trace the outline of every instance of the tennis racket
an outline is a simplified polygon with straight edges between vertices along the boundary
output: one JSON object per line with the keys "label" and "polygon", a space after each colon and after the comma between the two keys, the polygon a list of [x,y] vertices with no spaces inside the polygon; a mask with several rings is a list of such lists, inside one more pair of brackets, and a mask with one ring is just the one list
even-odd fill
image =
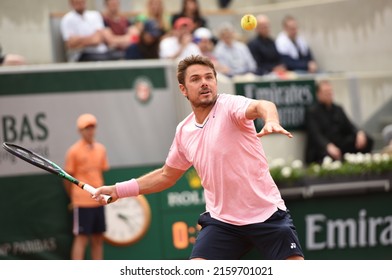
{"label": "tennis racket", "polygon": [[[40,155],[37,154],[27,149],[17,145],[8,143],[3,143],[3,148],[10,153],[31,164],[35,166],[45,170],[51,173],[59,176],[71,182],[92,195],[95,194],[96,190],[95,188],[87,184],[76,179],[66,172],[56,164]],[[105,199],[107,203],[110,203],[112,199],[109,195],[102,195]]]}

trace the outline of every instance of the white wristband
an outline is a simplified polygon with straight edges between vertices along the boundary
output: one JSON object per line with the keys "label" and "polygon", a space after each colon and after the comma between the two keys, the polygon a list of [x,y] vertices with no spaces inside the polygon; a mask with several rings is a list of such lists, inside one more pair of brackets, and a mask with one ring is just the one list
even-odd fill
{"label": "white wristband", "polygon": [[135,196],[138,196],[139,194],[139,186],[136,180],[137,179],[131,179],[131,180],[118,183],[115,184],[116,188],[116,191],[119,198]]}

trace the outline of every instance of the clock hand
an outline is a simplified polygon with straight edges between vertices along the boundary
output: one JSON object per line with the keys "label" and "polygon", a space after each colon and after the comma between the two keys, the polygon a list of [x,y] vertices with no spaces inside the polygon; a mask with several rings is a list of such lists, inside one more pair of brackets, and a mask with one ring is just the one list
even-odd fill
{"label": "clock hand", "polygon": [[133,221],[131,223],[131,220],[129,220],[129,216],[123,215],[125,214],[118,213],[117,216],[127,224],[130,228],[132,231],[135,227],[135,225],[138,224]]}
{"label": "clock hand", "polygon": [[118,213],[117,216],[124,221],[127,221],[128,220],[127,216],[120,213]]}

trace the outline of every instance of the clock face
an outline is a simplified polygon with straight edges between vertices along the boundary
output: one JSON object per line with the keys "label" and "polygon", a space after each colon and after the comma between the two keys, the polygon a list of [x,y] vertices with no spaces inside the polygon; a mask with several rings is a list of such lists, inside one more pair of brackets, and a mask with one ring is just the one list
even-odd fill
{"label": "clock face", "polygon": [[151,211],[147,200],[142,194],[137,197],[130,197],[118,199],[116,202],[109,204],[105,206],[106,227],[106,231],[104,235],[106,241],[111,244],[117,246],[124,246],[133,244],[140,240],[146,233],[150,224],[151,218]]}

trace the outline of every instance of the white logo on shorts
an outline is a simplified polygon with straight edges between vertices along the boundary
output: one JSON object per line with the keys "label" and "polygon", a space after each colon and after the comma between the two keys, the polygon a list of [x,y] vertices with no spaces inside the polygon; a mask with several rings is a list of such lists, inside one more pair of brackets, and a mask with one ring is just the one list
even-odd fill
{"label": "white logo on shorts", "polygon": [[293,249],[297,248],[296,247],[296,243],[291,243],[291,244],[290,248]]}

